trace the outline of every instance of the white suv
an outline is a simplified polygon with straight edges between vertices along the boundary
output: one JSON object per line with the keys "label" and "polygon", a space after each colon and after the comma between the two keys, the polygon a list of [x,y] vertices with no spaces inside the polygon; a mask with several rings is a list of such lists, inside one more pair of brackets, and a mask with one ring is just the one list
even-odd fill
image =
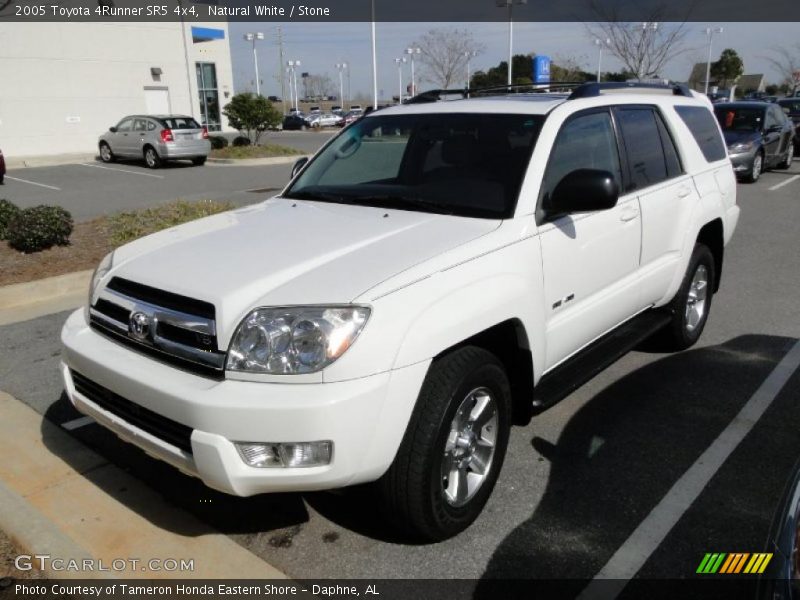
{"label": "white suv", "polygon": [[262,203],[169,229],[123,246],[102,260],[92,280],[88,307],[71,315],[63,328],[63,381],[73,405],[125,439],[218,490],[242,496],[266,492],[319,490],[375,481],[390,515],[399,525],[425,539],[443,539],[464,529],[479,515],[499,475],[512,425],[551,405],[651,334],[658,333],[664,345],[679,351],[699,338],[720,280],[724,248],[737,224],[736,181],[710,102],[682,88],[586,84],[567,94],[530,93],[413,104],[374,112],[343,130],[297,171],[283,193]]}

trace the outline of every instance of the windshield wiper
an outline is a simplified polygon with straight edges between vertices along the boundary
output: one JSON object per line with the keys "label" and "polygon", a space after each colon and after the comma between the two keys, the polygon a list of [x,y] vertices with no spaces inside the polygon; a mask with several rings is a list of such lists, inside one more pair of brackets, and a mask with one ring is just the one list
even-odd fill
{"label": "windshield wiper", "polygon": [[331,202],[339,202],[346,203],[351,199],[341,195],[328,192],[307,190],[301,190],[282,196],[285,198],[303,200],[315,200]]}
{"label": "windshield wiper", "polygon": [[388,195],[371,195],[359,197],[362,202],[376,203],[380,202],[379,206],[382,208],[391,208],[404,209],[411,208],[422,209],[428,212],[432,212],[440,214],[452,215],[454,211],[452,207],[416,196]]}

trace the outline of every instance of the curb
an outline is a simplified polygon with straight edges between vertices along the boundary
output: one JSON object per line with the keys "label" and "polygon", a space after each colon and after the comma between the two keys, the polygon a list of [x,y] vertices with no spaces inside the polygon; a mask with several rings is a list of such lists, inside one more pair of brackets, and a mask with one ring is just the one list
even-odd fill
{"label": "curb", "polygon": [[[48,555],[53,559],[92,559],[107,570],[45,571],[48,576],[88,578],[102,577],[159,579],[176,577],[176,571],[143,569],[150,560],[192,559],[192,569],[179,574],[187,578],[285,579],[284,574],[231,539],[184,511],[173,507],[153,490],[91,450],[26,405],[4,392],[0,392],[0,456],[14,456],[14,460],[0,461],[0,526],[26,553]],[[123,569],[111,568],[117,560],[138,559],[138,564],[126,563]]]}
{"label": "curb", "polygon": [[298,160],[305,157],[310,159],[310,155],[305,155],[300,154],[296,155],[281,157],[272,157],[245,159],[215,158],[208,157],[207,163],[221,166],[226,165],[249,166],[262,166],[275,165],[292,164]]}
{"label": "curb", "polygon": [[71,296],[79,293],[88,294],[88,287],[93,271],[86,270],[29,282],[0,286],[0,310],[15,308],[41,302],[54,300],[60,297]]}
{"label": "curb", "polygon": [[93,162],[98,158],[95,152],[84,154],[72,154],[45,156],[35,156],[15,158],[6,157],[6,166],[8,170],[15,169],[65,165],[86,162]]}

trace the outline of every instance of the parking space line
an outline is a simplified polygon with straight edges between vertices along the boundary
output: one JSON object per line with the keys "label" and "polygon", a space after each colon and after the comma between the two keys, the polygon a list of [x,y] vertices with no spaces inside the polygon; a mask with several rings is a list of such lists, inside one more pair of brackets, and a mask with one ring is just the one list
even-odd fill
{"label": "parking space line", "polygon": [[774,191],[792,183],[800,179],[800,175],[795,175],[780,183],[773,186],[769,188],[768,187],[769,191]]}
{"label": "parking space line", "polygon": [[90,167],[100,169],[119,172],[137,175],[149,177],[153,178],[164,179],[164,176],[157,175],[153,174],[127,170],[123,169],[108,167],[99,165],[95,165],[86,163],[79,163],[80,166]]}
{"label": "parking space line", "polygon": [[61,189],[57,187],[28,180],[14,177],[6,174],[5,177],[7,179],[28,184],[45,188],[57,191],[61,191]]}
{"label": "parking space line", "polygon": [[731,422],[675,484],[614,554],[578,596],[580,600],[600,597],[613,600],[623,589],[629,580],[633,578],[700,494],[725,461],[741,442],[768,408],[784,386],[800,365],[800,341],[796,341]]}
{"label": "parking space line", "polygon": [[83,416],[67,422],[61,424],[61,427],[69,431],[71,431],[87,425],[91,424],[95,422],[93,418],[88,416]]}

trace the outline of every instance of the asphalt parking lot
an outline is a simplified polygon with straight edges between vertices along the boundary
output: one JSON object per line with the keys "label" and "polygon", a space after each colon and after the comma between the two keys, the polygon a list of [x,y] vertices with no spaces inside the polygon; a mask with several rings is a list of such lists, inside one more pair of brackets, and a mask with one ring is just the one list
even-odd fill
{"label": "asphalt parking lot", "polygon": [[[292,163],[267,166],[218,165],[209,163],[202,167],[195,167],[188,161],[169,163],[159,170],[148,169],[142,161],[128,161],[105,164],[97,160],[74,164],[29,168],[9,168],[4,185],[0,186],[0,198],[5,198],[23,207],[45,204],[57,204],[69,210],[76,220],[85,220],[101,215],[151,206],[177,199],[194,200],[206,199],[229,200],[238,206],[258,201],[284,187],[290,176]],[[265,135],[264,141],[291,147],[305,153],[313,153],[336,132],[327,130],[320,132],[272,132]]]}
{"label": "asphalt parking lot", "polygon": [[[794,372],[757,421],[746,424],[746,435],[717,468],[702,458],[800,338],[800,253],[797,248],[797,223],[800,216],[800,160],[788,171],[766,172],[757,184],[738,186],[741,221],[726,254],[721,291],[714,297],[710,319],[699,345],[688,351],[670,356],[642,350],[631,353],[551,409],[512,431],[507,460],[491,500],[477,523],[459,537],[439,544],[416,545],[386,528],[366,489],[308,494],[282,494],[243,499],[222,495],[150,458],[93,423],[70,429],[73,435],[159,492],[164,502],[187,510],[294,578],[523,578],[592,579],[622,548],[640,578],[691,578],[706,552],[762,552],[775,507],[800,452],[797,424],[800,420],[800,371]],[[57,372],[59,332],[67,312],[0,328],[0,387],[58,424],[70,423],[79,417],[63,397]],[[706,469],[709,481],[681,514],[667,498],[676,485],[681,498],[681,478],[690,468]],[[630,536],[654,514],[665,515],[677,521],[673,528],[651,534],[652,548],[631,547]],[[199,170],[220,177],[234,169],[206,168]],[[184,169],[176,167],[174,186],[179,189]],[[266,169],[259,168],[258,185],[267,185]],[[224,183],[207,182],[222,193]],[[132,193],[148,183],[133,182]]]}

